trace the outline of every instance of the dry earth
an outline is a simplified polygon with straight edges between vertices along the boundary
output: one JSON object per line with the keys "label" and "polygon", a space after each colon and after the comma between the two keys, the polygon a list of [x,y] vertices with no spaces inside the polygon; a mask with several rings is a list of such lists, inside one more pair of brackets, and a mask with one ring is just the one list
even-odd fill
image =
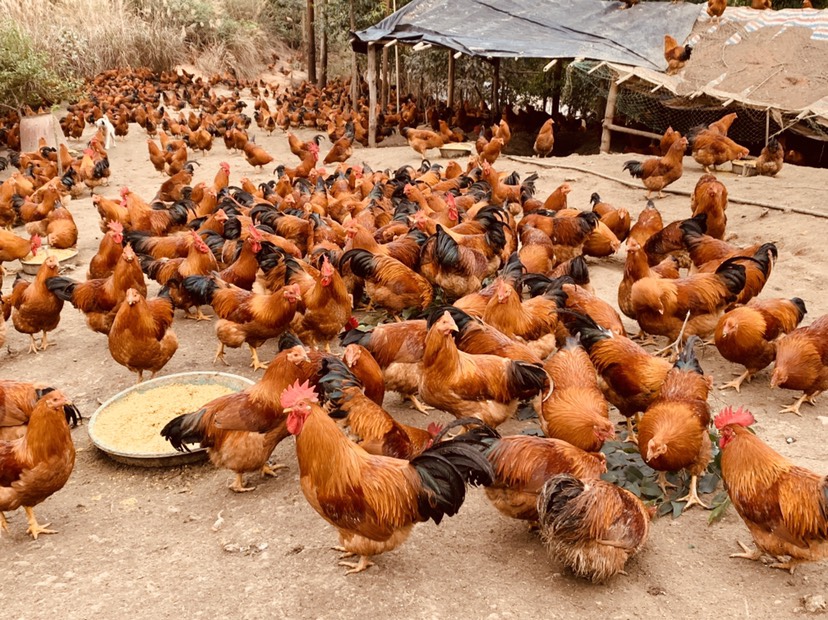
{"label": "dry earth", "polygon": [[[52,618],[59,609],[65,618],[218,618],[307,617],[417,618],[468,617],[492,618],[795,617],[803,614],[802,598],[828,592],[826,564],[801,567],[796,576],[727,556],[737,550],[736,540],[750,541],[746,528],[732,508],[721,522],[708,528],[707,513],[696,508],[677,519],[659,518],[644,551],[609,585],[594,586],[572,577],[547,556],[537,537],[524,524],[501,517],[478,489],[471,492],[461,512],[438,527],[430,523],[418,526],[405,546],[379,558],[375,569],[346,578],[331,549],[337,534],[314,513],[300,492],[292,439],[276,449],[275,460],[290,466],[249,494],[236,495],[225,488],[232,475],[206,464],[153,470],[118,465],[91,446],[85,425],[72,431],[79,452],[74,473],[67,486],[40,506],[37,514],[61,532],[32,541],[26,534],[23,511],[9,514],[11,533],[0,540],[0,608],[6,618]],[[0,376],[11,379],[48,381],[69,393],[88,417],[104,399],[134,383],[134,376],[110,358],[105,338],[86,329],[81,315],[67,305],[54,338],[58,345],[38,355],[27,354],[28,338],[10,329],[6,351],[0,352]],[[764,294],[805,298],[809,311],[806,322],[828,311],[822,287],[828,271],[828,223],[816,217],[730,203],[728,228],[742,245],[771,239],[778,244],[780,259]],[[756,413],[758,436],[799,464],[827,474],[826,426],[817,417],[826,414],[826,396],[800,418],[776,412],[800,394],[770,389],[766,370],[739,394],[712,392],[711,407],[743,403]],[[827,171],[786,166],[778,178],[742,178],[721,173],[732,196],[828,214]],[[643,192],[584,172],[538,167],[541,197],[566,179],[574,186],[569,205],[587,209],[592,191],[636,216],[644,206]],[[143,132],[133,126],[130,136],[111,150],[112,184],[102,192],[112,198],[123,184],[150,199],[163,179],[149,165]],[[174,325],[182,345],[163,373],[211,369],[215,340],[212,325],[178,319]],[[76,277],[81,280],[102,236],[88,194],[70,204],[81,231]],[[228,155],[218,142],[196,173],[196,181],[212,179],[221,160],[230,162],[233,181],[245,175],[256,181],[269,179],[271,171],[254,172],[240,155]],[[597,292],[614,303],[624,256],[590,263]],[[391,169],[417,158],[406,146],[356,151],[353,161]],[[625,154],[546,160],[619,177]],[[689,199],[670,195],[657,203],[667,222],[689,216]],[[721,383],[736,370],[709,347],[703,354],[702,365]],[[283,133],[256,137],[279,161],[292,161]],[[424,426],[427,419],[400,406],[396,395],[390,394],[384,404],[404,421]],[[230,350],[230,372],[252,377],[247,350]],[[673,187],[690,191],[702,170],[688,157],[683,178]],[[498,168],[530,173],[536,166],[501,159]],[[509,422],[502,430],[516,433],[533,422]],[[273,343],[263,347],[263,360],[273,355]],[[225,523],[217,532],[211,529],[220,513]],[[9,290],[13,276],[7,276],[2,289]]]}

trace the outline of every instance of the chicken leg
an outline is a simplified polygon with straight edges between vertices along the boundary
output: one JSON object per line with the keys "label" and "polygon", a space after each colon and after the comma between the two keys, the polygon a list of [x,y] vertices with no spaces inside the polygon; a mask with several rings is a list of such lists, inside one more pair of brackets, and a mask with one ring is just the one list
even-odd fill
{"label": "chicken leg", "polygon": [[245,487],[244,484],[243,476],[241,473],[237,473],[233,483],[227,487],[231,490],[237,493],[248,492],[255,490],[257,488],[254,486]]}
{"label": "chicken leg", "polygon": [[45,350],[51,345],[48,341],[47,332],[44,330],[42,333],[40,348],[41,351]]}
{"label": "chicken leg", "polygon": [[638,439],[633,426],[633,421],[631,417],[627,417],[626,419],[627,433],[627,437],[626,441],[633,444],[638,445]]}
{"label": "chicken leg", "polygon": [[30,334],[30,340],[29,353],[32,353],[37,354],[39,349],[37,343],[33,334]]}
{"label": "chicken leg", "polygon": [[58,531],[47,529],[50,523],[47,523],[42,525],[37,522],[32,508],[24,505],[24,510],[26,513],[29,526],[26,531],[36,540],[40,534],[54,534]]}
{"label": "chicken leg", "polygon": [[667,488],[676,488],[676,486],[668,481],[666,477],[666,472],[660,471],[658,475],[657,483],[662,491],[663,495],[667,496]]}
{"label": "chicken leg", "polygon": [[267,369],[268,365],[260,361],[258,355],[257,348],[250,346],[251,356],[252,360],[250,366],[255,370],[263,369]]}
{"label": "chicken leg", "polygon": [[220,342],[219,343],[213,362],[215,364],[219,359],[227,366],[231,365],[225,360],[225,347],[224,343]]}
{"label": "chicken leg", "polygon": [[804,561],[798,560],[793,558],[786,561],[782,561],[769,564],[769,567],[782,570],[788,570],[792,576],[795,573],[796,567]]}
{"label": "chicken leg", "polygon": [[277,477],[277,470],[282,469],[287,469],[287,465],[281,464],[272,464],[266,463],[261,467],[261,472],[262,476]]}
{"label": "chicken leg", "polygon": [[9,532],[8,523],[3,512],[0,512],[0,535],[2,535],[2,532]]}
{"label": "chicken leg", "polygon": [[803,403],[807,402],[812,405],[814,405],[815,398],[820,393],[818,392],[811,395],[805,394],[791,405],[785,407],[778,412],[781,413],[793,413],[801,417],[800,408]]}
{"label": "chicken leg", "polygon": [[185,313],[185,318],[194,320],[199,321],[209,321],[213,318],[204,314],[199,306],[196,310],[196,313]]}
{"label": "chicken leg", "polygon": [[418,411],[424,415],[428,415],[428,411],[433,409],[432,407],[422,404],[415,395],[405,395],[403,399],[404,400],[408,399],[411,403],[413,408]]}
{"label": "chicken leg", "polygon": [[358,563],[341,561],[337,564],[341,566],[349,567],[351,570],[346,571],[344,575],[348,575],[365,571],[374,564],[369,558],[370,556],[361,555]]}
{"label": "chicken leg", "polygon": [[687,495],[674,501],[685,501],[687,502],[683,510],[684,512],[694,505],[698,505],[705,509],[710,509],[710,507],[702,502],[698,495],[697,486],[698,477],[696,475],[692,475],[690,481],[690,488]]}
{"label": "chicken leg", "polygon": [[740,393],[740,386],[746,379],[749,384],[751,382],[753,375],[752,371],[747,370],[736,379],[735,379],[718,387],[719,390],[725,390],[729,388],[733,388],[738,393]]}
{"label": "chicken leg", "polygon": [[758,561],[762,556],[762,552],[757,549],[752,551],[742,542],[737,540],[737,544],[743,549],[743,553],[730,554],[729,558],[738,558],[747,559],[753,561]]}

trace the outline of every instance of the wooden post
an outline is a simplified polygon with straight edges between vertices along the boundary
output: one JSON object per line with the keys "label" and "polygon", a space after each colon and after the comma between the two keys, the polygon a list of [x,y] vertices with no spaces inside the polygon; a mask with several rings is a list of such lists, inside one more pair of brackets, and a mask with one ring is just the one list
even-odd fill
{"label": "wooden post", "polygon": [[319,7],[321,26],[321,35],[319,55],[319,67],[317,83],[317,87],[321,89],[325,87],[327,83],[328,55],[327,13],[326,0],[321,0]]}
{"label": "wooden post", "polygon": [[316,84],[316,56],[315,33],[314,0],[307,0],[306,5],[306,52],[308,83]]}
{"label": "wooden post", "polygon": [[600,150],[601,153],[609,153],[611,140],[611,131],[610,127],[613,123],[616,102],[619,86],[614,80],[611,83],[607,99],[603,124],[603,129]]}
{"label": "wooden post", "polygon": [[769,141],[770,118],[770,109],[769,107],[766,111],[765,137],[765,145],[766,147]]}
{"label": "wooden post", "polygon": [[381,71],[381,86],[380,97],[381,107],[383,111],[386,111],[389,98],[389,49],[383,46],[382,50]]}
{"label": "wooden post", "polygon": [[555,66],[554,71],[554,82],[552,100],[552,113],[551,115],[557,118],[559,114],[562,86],[561,82],[562,76],[563,63],[559,61]]}
{"label": "wooden post", "polygon": [[[352,109],[356,112],[360,88],[360,82],[358,70],[357,52],[353,50],[351,51],[352,61],[351,85],[350,92]],[[355,30],[354,0],[349,0],[349,12],[350,28],[353,33]]]}
{"label": "wooden post", "polygon": [[447,97],[447,107],[452,108],[454,104],[455,78],[455,63],[454,52],[452,49],[448,49],[448,74]]}
{"label": "wooden post", "polygon": [[500,118],[499,93],[500,89],[500,58],[493,58],[492,99],[492,106],[493,120],[496,121]]}
{"label": "wooden post", "polygon": [[377,112],[377,62],[375,45],[369,42],[367,51],[368,55],[368,66],[367,77],[369,92],[369,115],[368,138],[368,144],[369,148],[376,148]]}

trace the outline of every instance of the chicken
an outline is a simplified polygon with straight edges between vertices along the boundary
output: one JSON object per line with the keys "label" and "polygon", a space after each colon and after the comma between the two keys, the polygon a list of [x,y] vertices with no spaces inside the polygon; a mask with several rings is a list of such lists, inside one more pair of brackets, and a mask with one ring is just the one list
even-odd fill
{"label": "chicken", "polygon": [[[64,300],[52,293],[47,286],[47,280],[57,275],[59,267],[58,259],[50,255],[39,268],[34,281],[30,283],[18,276],[13,286],[8,302],[13,309],[11,318],[15,328],[19,333],[29,334],[31,340],[29,349],[29,353],[37,353],[38,349],[45,350],[49,345],[47,334],[56,328],[60,320],[60,313],[63,307]],[[34,334],[42,332],[40,347],[37,345]]]}
{"label": "chicken", "polygon": [[504,139],[497,137],[493,137],[482,150],[479,156],[482,161],[487,163],[492,166],[499,157],[504,146]]}
{"label": "chicken", "polygon": [[299,284],[291,284],[272,294],[262,294],[250,292],[228,284],[213,276],[189,276],[182,281],[182,289],[198,304],[209,304],[220,319],[216,324],[215,328],[219,343],[214,361],[221,360],[225,365],[229,365],[224,358],[224,347],[238,348],[247,343],[251,352],[251,367],[256,370],[268,367],[259,360],[257,349],[269,339],[277,337],[289,327],[302,298]]}
{"label": "chicken", "polygon": [[303,160],[305,157],[311,150],[310,144],[312,143],[316,146],[317,153],[323,136],[317,135],[307,142],[304,142],[292,133],[287,131],[288,144],[292,154]]}
{"label": "chicken", "polygon": [[741,543],[744,553],[729,556],[758,561],[764,553],[778,558],[770,567],[786,570],[793,574],[799,564],[818,561],[828,557],[828,478],[796,465],[775,451],[748,429],[756,421],[750,411],[726,407],[713,420],[719,432],[722,479],[736,511],[744,521],[757,547],[753,553]]}
{"label": "chicken", "polygon": [[696,162],[702,165],[705,173],[709,173],[709,169],[733,160],[739,160],[749,155],[749,149],[738,144],[725,135],[714,130],[704,129],[694,136],[692,144],[692,155]]}
{"label": "chicken", "polygon": [[425,154],[428,149],[444,147],[444,141],[440,134],[429,130],[419,130],[408,127],[404,127],[400,129],[400,134],[407,140],[410,147],[415,151],[420,154],[422,159],[425,159]]}
{"label": "chicken", "polygon": [[110,222],[107,226],[108,230],[101,240],[98,251],[93,257],[90,262],[87,274],[87,279],[106,278],[112,274],[123,252],[123,226],[118,222]]}
{"label": "chicken", "polygon": [[470,442],[448,441],[437,444],[410,461],[371,454],[349,440],[338,428],[336,424],[316,403],[317,397],[307,383],[300,385],[298,381],[281,394],[281,405],[288,415],[287,428],[296,438],[296,453],[300,471],[300,482],[304,495],[312,507],[339,532],[340,541],[347,556],[360,555],[359,563],[339,562],[350,569],[347,574],[363,571],[372,565],[370,557],[396,548],[406,540],[414,524],[431,519],[439,523],[444,516],[456,514],[464,501],[466,484],[491,484],[492,467]]}
{"label": "chicken", "polygon": [[0,230],[0,267],[5,262],[9,262],[21,259],[26,257],[31,253],[34,257],[42,245],[42,238],[38,235],[33,236],[28,240],[24,239],[8,231]]}
{"label": "chicken", "polygon": [[711,22],[714,18],[717,25],[720,21],[721,16],[727,8],[727,0],[707,0],[707,7],[706,12],[711,18]]}
{"label": "chicken", "polygon": [[323,361],[319,384],[324,391],[324,398],[332,407],[330,415],[335,418],[343,418],[342,423],[348,430],[349,434],[363,449],[372,454],[388,456],[400,459],[411,460],[431,446],[440,427],[433,424],[426,430],[399,423],[378,404],[367,397],[360,382],[342,361],[330,356]]}
{"label": "chicken", "polygon": [[553,211],[558,211],[567,208],[567,196],[571,191],[571,185],[568,183],[563,183],[550,193],[550,194],[543,203],[543,209]]}
{"label": "chicken", "polygon": [[666,360],[650,355],[644,348],[627,338],[615,335],[610,331],[597,325],[589,316],[575,316],[575,320],[569,325],[569,330],[580,336],[580,340],[604,383],[602,390],[608,401],[617,407],[619,411],[627,420],[628,440],[635,441],[632,419],[635,415],[645,410],[658,397],[662,385],[672,365]]}
{"label": "chicken", "polygon": [[[342,359],[346,366],[362,385],[365,396],[377,404],[382,406],[384,400],[385,388],[382,369],[368,350],[361,345],[353,343],[346,346],[342,355]],[[352,329],[358,326],[357,320],[353,318],[345,325]]]}
{"label": "chicken", "polygon": [[713,132],[725,136],[727,136],[729,129],[738,117],[737,113],[733,112],[726,115],[716,121],[713,122],[708,125],[708,129]]}
{"label": "chicken", "polygon": [[[8,441],[23,437],[26,433],[29,420],[38,403],[42,398],[57,389],[44,383],[36,383],[0,380],[0,441]],[[64,407],[64,413],[67,423],[71,423],[75,428],[82,419],[80,412],[74,404],[67,401]]]}
{"label": "chicken", "polygon": [[690,59],[693,48],[689,45],[681,46],[671,35],[664,34],[664,60],[668,63],[667,74],[674,74],[681,70],[685,65],[686,61]]}
{"label": "chicken", "polygon": [[309,346],[324,343],[327,351],[330,352],[330,340],[338,334],[351,317],[352,309],[352,299],[339,273],[333,268],[327,255],[323,255],[322,265],[318,271],[309,266],[303,268],[292,256],[285,259],[287,269],[286,282],[298,284],[302,293],[302,304],[292,322],[291,329],[303,343]]}
{"label": "chicken", "polygon": [[219,397],[207,403],[197,411],[176,417],[162,429],[161,434],[178,451],[188,451],[188,444],[197,443],[207,450],[211,461],[216,467],[233,470],[235,477],[229,488],[235,492],[247,492],[255,490],[255,486],[244,486],[244,473],[256,472],[275,477],[275,471],[284,465],[269,466],[268,460],[276,446],[290,434],[286,425],[287,413],[283,409],[279,399],[280,394],[296,380],[306,381],[316,372],[317,366],[312,364],[303,346],[293,346],[277,354],[260,381],[240,392]]}
{"label": "chicken", "polygon": [[673,143],[681,138],[681,134],[674,130],[671,126],[666,129],[659,142],[659,151],[661,155],[666,155]]}
{"label": "chicken", "polygon": [[609,204],[602,201],[600,195],[596,192],[591,195],[590,200],[592,207],[592,211],[598,214],[602,221],[612,232],[620,243],[625,241],[629,234],[631,223],[629,212],[623,208],[616,208]]}
{"label": "chicken", "polygon": [[660,472],[659,477],[663,491],[666,484],[665,473],[686,469],[691,477],[688,495],[675,501],[686,501],[685,510],[696,504],[708,508],[697,495],[697,478],[704,473],[712,457],[712,447],[709,437],[710,411],[706,400],[713,380],[705,376],[693,350],[698,337],[691,337],[672,369],[667,374],[658,397],[646,410],[638,425],[638,439],[641,455],[647,465]]}
{"label": "chicken", "polygon": [[554,120],[550,118],[546,120],[539,131],[533,146],[534,153],[539,157],[547,157],[551,155],[554,147],[554,134],[553,130]]}
{"label": "chicken", "polygon": [[738,378],[719,387],[719,389],[734,388],[738,394],[743,380],[751,381],[753,375],[770,365],[775,359],[778,338],[793,331],[799,324],[806,313],[805,303],[799,298],[795,297],[789,300],[784,299],[752,300],[745,306],[738,307],[721,316],[716,327],[715,336],[715,343],[719,352],[726,360],[743,365],[747,369]]}
{"label": "chicken", "polygon": [[580,480],[568,473],[551,477],[541,489],[537,505],[541,535],[551,556],[578,576],[596,583],[600,583],[623,571],[626,561],[642,549],[648,538],[651,514],[641,501],[629,491],[602,480]]}
{"label": "chicken", "polygon": [[89,328],[99,333],[108,334],[120,303],[125,299],[127,290],[132,287],[145,296],[147,292],[144,276],[139,263],[131,247],[126,245],[110,277],[77,282],[65,277],[53,277],[48,279],[46,283],[47,288],[64,301],[69,301],[77,309],[84,313]]}
{"label": "chicken", "polygon": [[662,216],[652,201],[648,200],[645,208],[641,211],[635,224],[631,228],[627,240],[628,245],[633,239],[643,248],[648,239],[659,231],[664,228]]}
{"label": "chicken", "polygon": [[458,418],[476,417],[494,428],[515,414],[519,400],[530,398],[542,391],[548,383],[546,374],[542,367],[524,362],[510,360],[494,355],[472,355],[458,350],[453,334],[459,330],[450,313],[446,311],[441,314],[434,312],[426,339],[423,357],[423,370],[420,377],[419,392],[424,402],[454,415]]}
{"label": "chicken", "polygon": [[622,280],[618,290],[618,306],[625,315],[636,320],[636,314],[631,299],[632,286],[639,280],[643,278],[664,278],[675,279],[679,278],[679,267],[678,260],[672,256],[667,257],[655,267],[649,267],[646,254],[634,238],[629,238],[627,245],[627,253]]}
{"label": "chicken", "polygon": [[651,158],[641,162],[630,160],[624,163],[624,169],[630,172],[631,176],[641,179],[648,191],[645,198],[649,199],[652,191],[657,190],[659,199],[664,197],[662,191],[665,187],[679,179],[683,172],[683,156],[688,144],[687,138],[682,137],[674,142],[667,154],[659,158]]}
{"label": "chicken", "polygon": [[330,150],[326,155],[323,162],[326,165],[333,163],[338,163],[347,161],[353,154],[352,142],[354,138],[353,123],[348,123],[345,134],[335,142]]}
{"label": "chicken", "polygon": [[25,436],[11,441],[0,441],[0,532],[9,530],[4,513],[23,506],[29,525],[27,532],[36,540],[40,534],[55,534],[54,530],[47,529],[50,524],[38,524],[32,508],[58,491],[66,484],[73,470],[75,461],[75,450],[64,411],[68,401],[60,391],[51,391],[40,398],[30,415]]}
{"label": "chicken", "polygon": [[545,362],[544,367],[552,382],[552,394],[544,401],[535,398],[534,405],[537,412],[541,428],[546,436],[564,441],[584,451],[594,453],[599,452],[605,441],[615,437],[613,425],[609,420],[608,405],[598,386],[595,368],[586,352],[574,338],[568,338],[564,347]]}
{"label": "chicken", "polygon": [[708,174],[700,176],[691,198],[691,209],[694,217],[702,213],[706,213],[706,234],[716,239],[723,240],[727,221],[726,211],[728,202],[728,193],[724,184],[717,180],[715,176]]}
{"label": "chicken", "polygon": [[728,304],[735,300],[745,286],[746,278],[745,267],[730,259],[722,264],[714,273],[700,273],[677,279],[643,278],[632,285],[630,297],[634,313],[643,331],[651,334],[666,336],[672,340],[697,335],[706,338],[713,334],[720,315]]}
{"label": "chicken", "polygon": [[136,289],[129,288],[115,316],[108,337],[110,353],[116,362],[137,373],[139,384],[143,379],[143,371],[151,371],[151,379],[171,359],[178,347],[178,340],[172,329],[173,314],[174,310],[171,300],[165,295],[147,301]]}
{"label": "chicken", "polygon": [[751,8],[758,10],[772,9],[772,0],[751,0]]}
{"label": "chicken", "polygon": [[485,488],[487,497],[496,509],[507,517],[536,523],[538,519],[537,500],[544,483],[553,476],[560,474],[571,474],[580,479],[596,479],[606,471],[605,456],[586,453],[562,440],[522,435],[502,437],[497,431],[486,426],[474,418],[454,421],[442,431],[438,438],[453,426],[464,424],[472,426],[470,430],[457,437],[460,441],[470,439],[484,445],[484,454],[490,463],[494,472],[493,482]]}
{"label": "chicken", "polygon": [[[175,307],[184,309],[186,318],[197,320],[210,320],[201,311],[200,304],[183,285],[184,279],[190,276],[199,275],[205,275],[218,270],[218,265],[213,253],[196,232],[192,231],[193,240],[186,258],[179,258],[167,260],[156,260],[145,263],[143,267],[148,276],[163,286],[169,287],[170,295]],[[196,306],[196,313],[189,313],[192,306]]]}
{"label": "chicken", "polygon": [[74,248],[77,243],[78,230],[71,213],[58,202],[55,207],[44,219],[26,224],[26,230],[28,234],[41,236],[51,248],[60,249]]}
{"label": "chicken", "polygon": [[816,397],[828,388],[828,315],[823,315],[808,326],[795,329],[777,343],[775,365],[771,380],[771,388],[781,387],[787,389],[804,391],[803,396],[789,406],[782,409],[780,413],[790,412],[801,416],[799,409],[804,401],[813,404]]}
{"label": "chicken", "polygon": [[756,161],[756,170],[759,175],[768,176],[775,176],[781,171],[784,161],[784,150],[776,138],[772,138],[762,150]]}
{"label": "chicken", "polygon": [[387,310],[392,316],[397,316],[406,308],[418,308],[422,310],[428,307],[433,299],[433,289],[430,283],[422,276],[391,256],[375,255],[365,250],[356,249],[347,251],[340,259],[340,270],[348,266],[354,274],[365,280],[366,292],[372,303]]}
{"label": "chicken", "polygon": [[258,146],[251,140],[244,145],[243,150],[246,161],[252,166],[260,169],[273,161],[273,157],[262,148]]}

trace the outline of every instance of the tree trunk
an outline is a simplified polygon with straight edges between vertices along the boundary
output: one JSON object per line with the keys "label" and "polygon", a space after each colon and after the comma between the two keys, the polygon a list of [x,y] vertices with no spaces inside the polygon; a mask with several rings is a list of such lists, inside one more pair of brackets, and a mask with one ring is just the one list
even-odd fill
{"label": "tree trunk", "polygon": [[326,0],[321,0],[320,5],[321,38],[320,43],[319,77],[318,75],[317,86],[320,88],[325,88],[327,81],[328,57],[327,11]]}
{"label": "tree trunk", "polygon": [[307,0],[306,7],[305,33],[306,45],[307,78],[310,83],[315,83],[317,78],[316,75],[316,54],[315,31],[314,4],[314,0]]}

